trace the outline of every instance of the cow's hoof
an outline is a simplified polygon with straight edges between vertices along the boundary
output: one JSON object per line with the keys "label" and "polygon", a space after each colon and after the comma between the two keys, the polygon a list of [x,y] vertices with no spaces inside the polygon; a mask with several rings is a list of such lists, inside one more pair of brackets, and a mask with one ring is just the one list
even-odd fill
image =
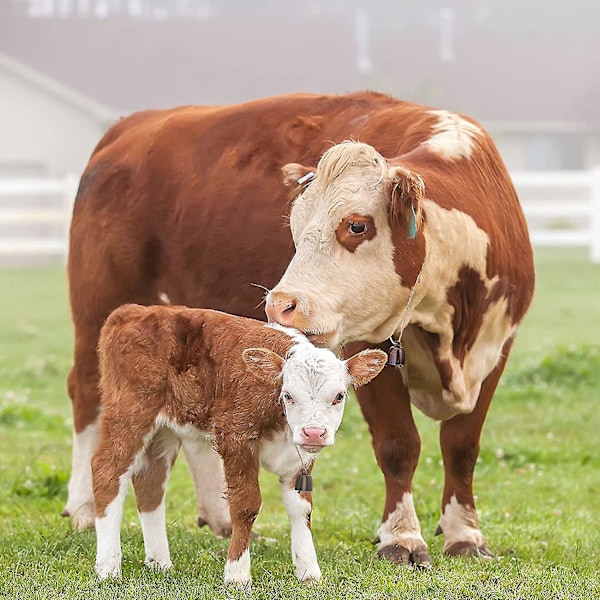
{"label": "cow's hoof", "polygon": [[476,558],[491,559],[497,558],[495,556],[485,544],[478,545],[472,542],[456,542],[444,550],[445,554],[452,557]]}
{"label": "cow's hoof", "polygon": [[231,537],[232,529],[230,524],[225,525],[221,524],[212,525],[207,521],[203,518],[199,516],[197,519],[197,525],[201,528],[207,525],[211,530],[217,539],[221,539]]}
{"label": "cow's hoof", "polygon": [[427,568],[431,567],[431,559],[426,548],[417,548],[412,551],[401,545],[398,544],[394,545],[388,545],[383,547],[378,550],[378,556],[395,564],[420,568]]}
{"label": "cow's hoof", "polygon": [[74,511],[72,511],[66,508],[61,512],[61,517],[70,517],[71,523],[74,530],[80,532],[87,529],[91,529],[95,527],[95,512],[93,503],[87,503],[82,505]]}

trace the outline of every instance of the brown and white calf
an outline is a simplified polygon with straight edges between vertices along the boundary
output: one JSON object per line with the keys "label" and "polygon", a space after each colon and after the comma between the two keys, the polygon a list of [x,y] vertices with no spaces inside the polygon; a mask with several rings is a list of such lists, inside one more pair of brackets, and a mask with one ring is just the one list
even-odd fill
{"label": "brown and white calf", "polygon": [[102,329],[99,344],[102,402],[99,443],[91,462],[96,515],[97,549],[96,570],[101,579],[121,576],[120,526],[125,496],[130,480],[133,484],[143,533],[147,566],[162,568],[172,567],[165,526],[165,486],[182,441],[186,440],[189,453],[197,442],[201,453],[208,438],[223,461],[232,525],[232,536],[225,568],[225,582],[243,584],[251,581],[249,547],[251,529],[262,505],[258,476],[260,464],[279,476],[291,527],[292,558],[300,581],[320,579],[320,574],[310,528],[312,493],[295,491],[296,476],[312,468],[316,453],[333,442],[342,418],[347,387],[366,384],[381,371],[387,357],[381,350],[366,350],[343,362],[328,350],[313,346],[304,335],[288,328],[208,310],[173,307],[147,307],[126,304],[113,312]]}

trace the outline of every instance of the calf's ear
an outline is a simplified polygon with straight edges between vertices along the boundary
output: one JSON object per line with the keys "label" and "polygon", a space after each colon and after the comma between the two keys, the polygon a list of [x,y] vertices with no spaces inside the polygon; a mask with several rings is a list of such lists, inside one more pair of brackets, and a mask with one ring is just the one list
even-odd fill
{"label": "calf's ear", "polygon": [[298,163],[290,163],[282,166],[283,180],[285,185],[293,188],[299,186],[303,186],[309,183],[312,179],[312,177],[308,177],[311,173],[314,177],[315,168],[304,166]]}
{"label": "calf's ear", "polygon": [[366,384],[379,374],[385,365],[388,358],[386,353],[381,350],[375,349],[368,349],[354,355],[346,361],[347,368],[351,378],[353,386],[356,388]]}
{"label": "calf's ear", "polygon": [[281,372],[284,359],[275,353],[267,349],[261,348],[250,348],[244,350],[242,354],[243,359],[249,372],[260,381],[268,383],[275,383]]}

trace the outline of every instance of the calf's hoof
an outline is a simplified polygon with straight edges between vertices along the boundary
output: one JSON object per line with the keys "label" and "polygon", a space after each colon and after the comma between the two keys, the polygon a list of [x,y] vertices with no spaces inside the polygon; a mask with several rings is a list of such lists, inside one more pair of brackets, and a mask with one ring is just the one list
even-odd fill
{"label": "calf's hoof", "polygon": [[102,581],[110,579],[117,579],[121,577],[121,564],[96,564],[95,569],[99,579]]}
{"label": "calf's hoof", "polygon": [[378,556],[382,559],[387,560],[395,564],[411,567],[422,568],[427,568],[431,567],[431,560],[427,548],[416,548],[412,551],[405,547],[399,544],[389,545],[384,546],[378,550]]}
{"label": "calf's hoof", "polygon": [[444,549],[444,553],[449,556],[454,557],[477,558],[481,558],[489,560],[497,558],[494,555],[485,543],[478,545],[472,542],[465,541],[463,542],[456,542]]}
{"label": "calf's hoof", "polygon": [[173,565],[170,559],[166,559],[160,560],[146,557],[144,562],[146,566],[151,570],[156,571],[163,571],[168,570],[173,568]]}
{"label": "calf's hoof", "polygon": [[70,517],[72,527],[76,531],[80,532],[87,529],[91,529],[95,527],[95,511],[93,503],[86,503],[73,510],[67,507],[62,511],[61,516],[64,517]]}

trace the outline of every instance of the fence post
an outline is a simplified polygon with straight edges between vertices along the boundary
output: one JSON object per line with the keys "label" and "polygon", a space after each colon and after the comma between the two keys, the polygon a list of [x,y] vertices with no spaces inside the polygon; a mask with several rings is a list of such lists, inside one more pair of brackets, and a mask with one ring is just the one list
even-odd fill
{"label": "fence post", "polygon": [[597,165],[591,169],[591,213],[590,226],[591,230],[590,251],[590,258],[592,263],[596,264],[600,264],[600,165]]}

